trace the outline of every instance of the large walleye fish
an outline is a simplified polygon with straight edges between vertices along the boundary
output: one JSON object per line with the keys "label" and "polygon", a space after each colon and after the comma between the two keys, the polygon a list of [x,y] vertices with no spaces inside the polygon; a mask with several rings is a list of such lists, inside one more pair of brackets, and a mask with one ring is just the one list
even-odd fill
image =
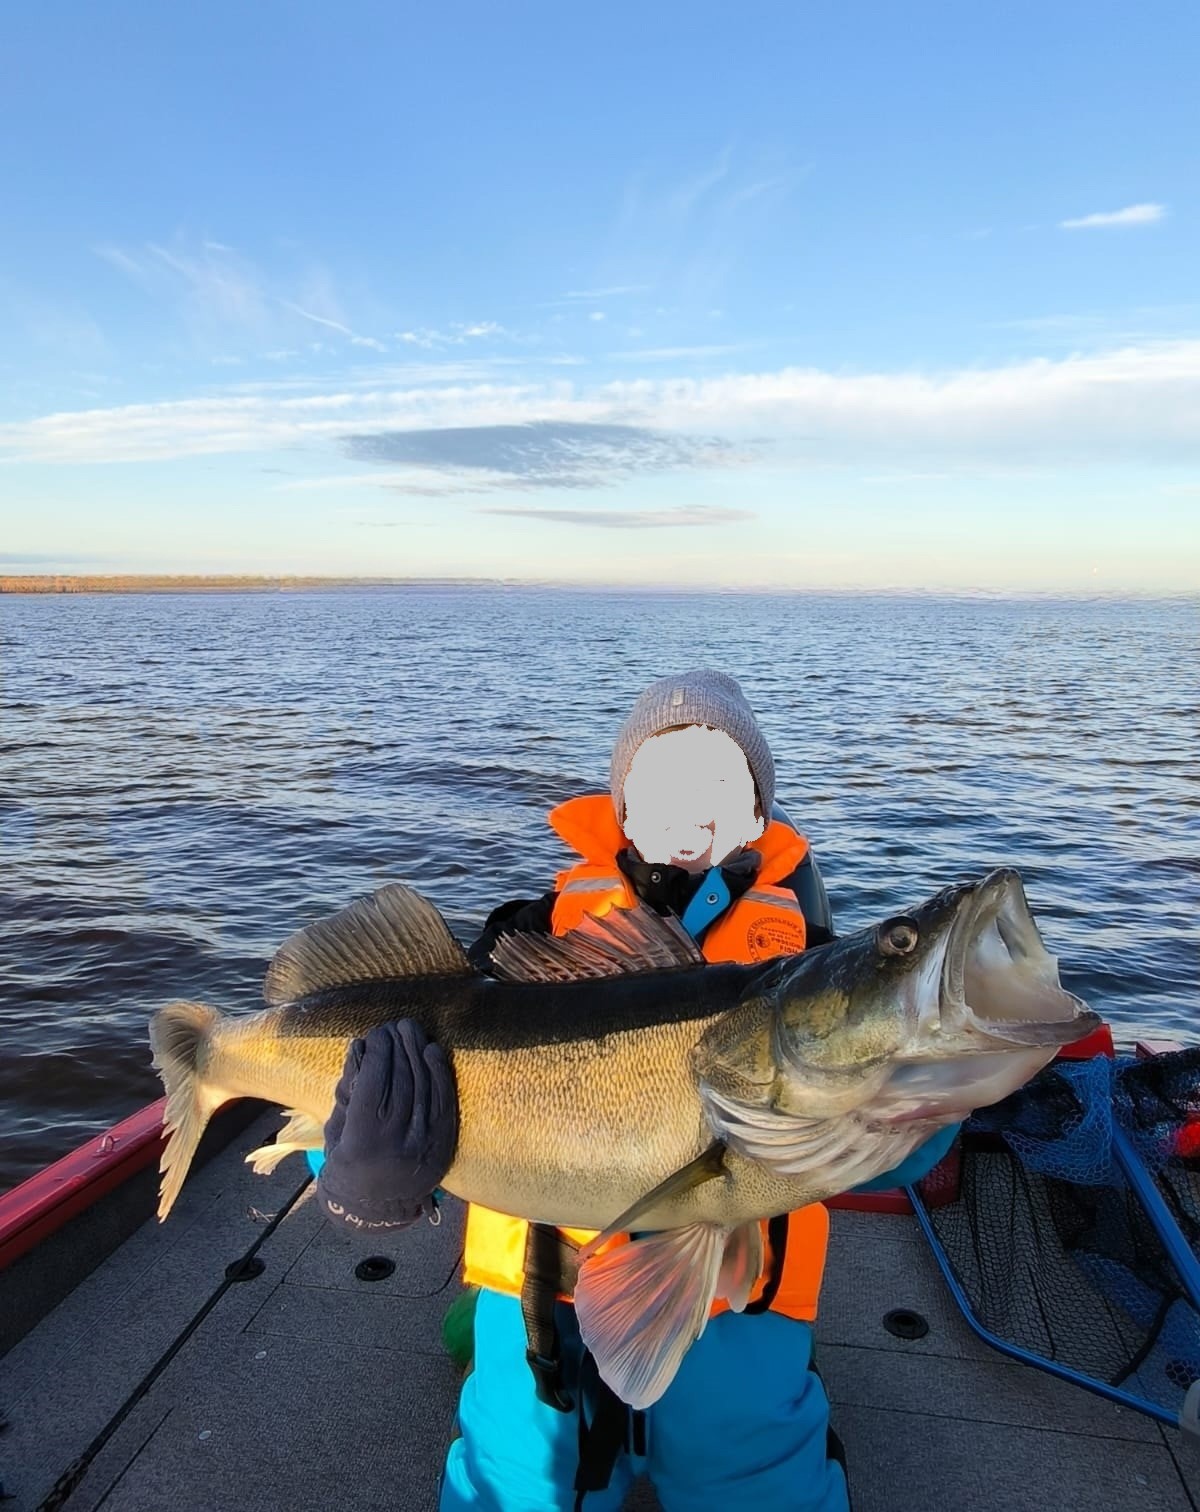
{"label": "large walleye fish", "polygon": [[682,927],[645,909],[614,910],[565,937],[507,936],[494,951],[499,980],[475,973],[435,907],[405,886],[392,885],[297,933],[279,949],[265,980],[266,1010],[235,1019],[198,1003],[173,1003],[154,1015],[150,1042],[168,1094],[160,1219],[175,1201],[205,1124],[227,1099],[250,1095],[286,1105],[290,1114],[276,1141],[247,1157],[263,1171],[293,1150],[319,1148],[349,1043],[380,1023],[411,1016],[444,1048],[455,1070],[461,1133],[444,1188],[463,1198],[534,1221],[640,1235],[630,1243],[584,1250],[575,1296],[581,1331],[602,1375],[625,1402],[644,1407],[661,1396],[720,1295],[740,1310],[764,1265],[759,1220],[820,1200],[890,1170],[936,1130],[1012,1092],[1098,1019],[1062,988],[1013,870],[1000,870],[976,883],[948,888],[909,913],[808,952],[755,965],[708,965]]}

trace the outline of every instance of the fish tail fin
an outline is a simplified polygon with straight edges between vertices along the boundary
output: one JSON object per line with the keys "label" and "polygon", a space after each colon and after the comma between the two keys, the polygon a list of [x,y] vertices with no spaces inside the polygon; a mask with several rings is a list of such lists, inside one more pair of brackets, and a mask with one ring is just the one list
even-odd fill
{"label": "fish tail fin", "polygon": [[224,1017],[217,1009],[194,1002],[177,1002],[160,1009],[151,1020],[150,1037],[154,1065],[161,1075],[167,1094],[164,1127],[167,1137],[160,1163],[162,1177],[158,1215],[160,1222],[166,1218],[179,1193],[204,1130],[213,1112],[228,1098],[225,1093],[206,1084],[202,1069],[212,1037]]}

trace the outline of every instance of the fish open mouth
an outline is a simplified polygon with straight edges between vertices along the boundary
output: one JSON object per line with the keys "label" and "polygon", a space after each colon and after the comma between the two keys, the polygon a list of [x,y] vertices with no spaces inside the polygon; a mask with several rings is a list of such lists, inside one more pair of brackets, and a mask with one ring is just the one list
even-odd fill
{"label": "fish open mouth", "polygon": [[1057,959],[1047,951],[1029,909],[1019,875],[1007,867],[991,873],[965,897],[949,933],[942,961],[938,998],[940,1035],[971,1040],[975,1049],[993,1048],[1059,1046],[1079,1039],[1099,1023],[1099,1017],[1060,985]]}
{"label": "fish open mouth", "polygon": [[873,1111],[882,1123],[893,1125],[932,1118],[941,1123],[1003,1099],[1051,1060],[1057,1049],[1080,1039],[1101,1023],[1099,1016],[1061,986],[1056,958],[1046,950],[1027,904],[1018,873],[1001,868],[962,893],[941,954],[933,952],[926,972],[918,1032],[906,1050],[897,1055],[890,1075],[875,1097]]}

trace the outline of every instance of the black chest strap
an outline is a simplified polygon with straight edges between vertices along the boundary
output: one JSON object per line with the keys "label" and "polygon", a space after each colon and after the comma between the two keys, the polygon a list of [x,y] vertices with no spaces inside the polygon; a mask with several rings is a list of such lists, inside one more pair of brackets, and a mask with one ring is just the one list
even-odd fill
{"label": "black chest strap", "polygon": [[576,1512],[581,1512],[587,1492],[607,1488],[619,1453],[623,1451],[645,1452],[645,1414],[631,1411],[600,1378],[594,1359],[588,1351],[584,1351],[574,1397],[564,1378],[561,1343],[554,1315],[558,1296],[573,1292],[578,1269],[577,1248],[553,1226],[532,1223],[528,1225],[521,1304],[526,1333],[526,1359],[532,1372],[538,1400],[563,1413],[578,1407],[578,1462],[574,1482]]}
{"label": "black chest strap", "polygon": [[775,1298],[782,1280],[787,1247],[789,1224],[788,1214],[772,1217],[768,1224],[768,1241],[771,1259],[770,1270],[767,1276],[762,1293],[758,1299],[748,1304],[744,1310],[748,1314],[761,1314],[769,1309]]}
{"label": "black chest strap", "polygon": [[[578,1439],[578,1462],[574,1482],[576,1512],[584,1512],[584,1500],[588,1492],[603,1490],[609,1485],[613,1469],[620,1453],[629,1451],[631,1429],[635,1419],[644,1444],[644,1413],[633,1413],[600,1378],[594,1358],[589,1351],[584,1351],[580,1368]],[[591,1406],[590,1420],[587,1409]]]}
{"label": "black chest strap", "polygon": [[578,1267],[576,1248],[553,1226],[530,1223],[527,1230],[523,1283],[520,1299],[526,1334],[526,1359],[533,1374],[538,1400],[557,1410],[568,1413],[575,1404],[563,1383],[561,1347],[554,1315],[558,1294],[572,1292]]}

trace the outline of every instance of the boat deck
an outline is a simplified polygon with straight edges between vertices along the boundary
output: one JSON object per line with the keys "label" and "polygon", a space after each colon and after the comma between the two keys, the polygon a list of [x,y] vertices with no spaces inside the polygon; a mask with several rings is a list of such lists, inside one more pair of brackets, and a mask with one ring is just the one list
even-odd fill
{"label": "boat deck", "polygon": [[[254,1177],[237,1158],[278,1126],[273,1113],[257,1121],[188,1182],[168,1224],[144,1223],[0,1360],[0,1470],[5,1512],[34,1512],[202,1309],[209,1308],[101,1448],[65,1506],[75,1512],[367,1512],[434,1508],[437,1477],[452,1425],[459,1375],[440,1344],[441,1317],[458,1288],[462,1210],[449,1203],[442,1223],[383,1238],[341,1231],[323,1219],[315,1203],[301,1203],[269,1231],[261,1216],[286,1206],[304,1172],[293,1158],[269,1178]],[[836,1212],[818,1336],[820,1363],[847,1452],[854,1512],[1016,1512],[1047,1505],[1076,1512],[1200,1512],[1200,1447],[1180,1433],[994,1354],[961,1321],[912,1218]],[[915,1342],[894,1338],[882,1327],[883,1314],[902,1306],[923,1314],[930,1332]],[[261,1274],[224,1285],[225,1268],[258,1241]],[[355,1266],[370,1254],[394,1258],[395,1272],[377,1282],[356,1278]],[[643,1484],[628,1503],[646,1512],[658,1503]]]}

